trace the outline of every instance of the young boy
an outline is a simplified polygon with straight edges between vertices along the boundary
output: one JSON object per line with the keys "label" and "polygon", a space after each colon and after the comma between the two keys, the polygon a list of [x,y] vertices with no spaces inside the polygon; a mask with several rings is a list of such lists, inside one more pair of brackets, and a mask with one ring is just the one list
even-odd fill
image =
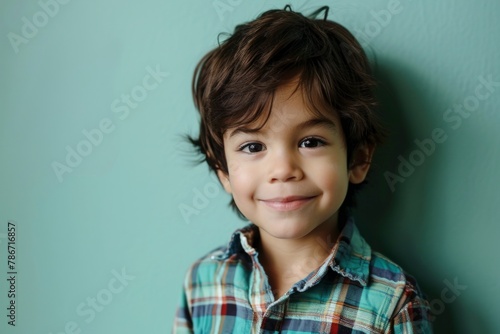
{"label": "young boy", "polygon": [[232,195],[231,205],[252,224],[233,233],[229,245],[214,250],[192,265],[186,277],[182,300],[175,319],[174,333],[431,333],[428,317],[429,307],[414,279],[393,262],[373,251],[361,236],[349,212],[354,203],[354,194],[365,180],[375,146],[381,141],[382,131],[374,115],[373,78],[364,52],[353,36],[339,24],[324,19],[309,18],[292,11],[288,5],[284,10],[270,10],[255,20],[237,27],[234,34],[202,59],[196,69],[193,84],[195,103],[201,115],[200,138],[190,140],[199,150],[212,170],[216,172],[225,190]]}

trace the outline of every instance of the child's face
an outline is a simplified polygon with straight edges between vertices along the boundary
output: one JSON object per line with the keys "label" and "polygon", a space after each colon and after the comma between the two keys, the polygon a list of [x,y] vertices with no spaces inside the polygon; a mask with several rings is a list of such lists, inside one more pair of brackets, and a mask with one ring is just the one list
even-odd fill
{"label": "child's face", "polygon": [[244,131],[256,127],[261,124],[252,124],[244,129],[230,129],[225,132],[223,140],[228,167],[228,176],[219,171],[219,176],[226,191],[231,194],[240,211],[263,231],[276,238],[285,239],[294,239],[306,236],[318,227],[333,228],[337,225],[338,211],[345,198],[349,181],[356,183],[362,182],[367,172],[360,172],[356,169],[348,169],[343,131],[337,115],[322,119],[308,112],[299,89],[292,95],[295,85],[282,86],[276,93],[273,106],[269,119],[261,129],[255,132]]}

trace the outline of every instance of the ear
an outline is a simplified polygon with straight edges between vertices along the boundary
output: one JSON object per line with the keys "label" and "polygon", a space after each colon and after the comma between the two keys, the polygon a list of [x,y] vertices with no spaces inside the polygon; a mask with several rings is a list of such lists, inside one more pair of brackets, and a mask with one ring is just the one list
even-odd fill
{"label": "ear", "polygon": [[231,184],[230,183],[229,179],[229,175],[219,169],[217,169],[217,175],[226,192],[230,194],[232,194]]}
{"label": "ear", "polygon": [[372,158],[374,151],[374,145],[366,145],[358,149],[353,153],[352,162],[349,171],[349,181],[354,184],[358,184],[364,181],[369,170],[371,163]]}

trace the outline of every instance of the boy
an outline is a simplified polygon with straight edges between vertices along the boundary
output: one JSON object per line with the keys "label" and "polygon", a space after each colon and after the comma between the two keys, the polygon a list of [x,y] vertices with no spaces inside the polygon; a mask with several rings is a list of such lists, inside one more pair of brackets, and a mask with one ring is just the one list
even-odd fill
{"label": "boy", "polygon": [[428,317],[429,308],[415,281],[394,263],[372,250],[360,235],[348,210],[354,205],[354,194],[365,180],[374,149],[383,136],[374,114],[373,80],[364,52],[353,36],[343,27],[326,19],[318,20],[293,12],[288,5],[284,10],[272,10],[264,13],[254,21],[238,26],[233,35],[202,59],[195,70],[193,93],[201,118],[199,139],[191,139],[232,198],[231,205],[252,224],[235,232],[227,246],[216,249],[192,265],[186,277],[183,296],[174,324],[174,333],[431,333]]}

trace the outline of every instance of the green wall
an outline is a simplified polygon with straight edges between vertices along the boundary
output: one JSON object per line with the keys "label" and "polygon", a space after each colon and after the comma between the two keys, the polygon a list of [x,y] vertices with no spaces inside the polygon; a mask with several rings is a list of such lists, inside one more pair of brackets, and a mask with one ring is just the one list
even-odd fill
{"label": "green wall", "polygon": [[[179,139],[182,133],[196,133],[197,117],[190,95],[191,74],[198,59],[217,44],[216,35],[254,17],[266,9],[285,6],[286,1],[219,0],[215,1],[132,1],[4,0],[0,5],[0,279],[0,333],[169,333],[184,273],[192,261],[226,241],[233,230],[243,225],[227,207],[229,199],[203,166],[193,166],[188,146]],[[500,45],[498,41],[500,1],[343,0],[339,1],[293,1],[294,9],[309,12],[327,3],[332,17],[355,32],[373,60],[379,85],[382,119],[391,132],[385,145],[378,149],[370,184],[359,199],[358,224],[372,245],[416,276],[433,303],[436,333],[499,333],[500,266],[498,261],[500,228],[499,164]],[[15,257],[16,327],[7,325],[8,290],[7,255],[9,221],[16,226]]]}

